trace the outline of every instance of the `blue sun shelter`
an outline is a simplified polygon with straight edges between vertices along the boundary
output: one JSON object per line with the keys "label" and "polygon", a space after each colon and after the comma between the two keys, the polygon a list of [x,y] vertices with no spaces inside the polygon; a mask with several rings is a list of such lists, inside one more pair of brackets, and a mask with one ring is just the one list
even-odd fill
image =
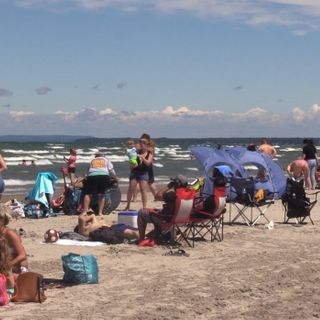
{"label": "blue sun shelter", "polygon": [[220,149],[208,147],[200,147],[190,147],[190,152],[196,159],[199,163],[203,169],[205,182],[203,192],[207,194],[212,194],[213,190],[213,182],[212,178],[215,169],[220,170],[219,171],[227,180],[233,176],[246,176],[247,172],[246,171],[241,164],[233,159],[230,154],[223,149]]}
{"label": "blue sun shelter", "polygon": [[231,148],[224,148],[225,152],[227,152],[233,160],[241,165],[245,169],[246,175],[254,178],[255,182],[255,190],[264,189],[266,193],[272,194],[275,199],[280,199],[283,194],[284,194],[286,186],[286,178],[283,169],[269,156],[263,153],[256,151],[250,151],[243,147],[235,147]]}

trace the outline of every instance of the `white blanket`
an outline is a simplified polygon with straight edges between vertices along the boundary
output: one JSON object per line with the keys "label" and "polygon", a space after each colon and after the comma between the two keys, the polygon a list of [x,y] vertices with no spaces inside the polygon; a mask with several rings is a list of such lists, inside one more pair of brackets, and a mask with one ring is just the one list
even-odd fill
{"label": "white blanket", "polygon": [[[51,244],[55,244],[60,245],[77,246],[100,246],[105,245],[105,243],[96,241],[82,241],[67,239],[59,239],[55,242]],[[45,242],[41,242],[45,244],[47,243]]]}

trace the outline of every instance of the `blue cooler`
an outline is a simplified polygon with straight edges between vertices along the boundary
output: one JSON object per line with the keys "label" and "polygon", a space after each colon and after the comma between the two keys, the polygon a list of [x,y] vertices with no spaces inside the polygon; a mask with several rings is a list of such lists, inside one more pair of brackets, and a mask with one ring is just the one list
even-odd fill
{"label": "blue cooler", "polygon": [[137,229],[138,227],[137,221],[138,213],[137,211],[123,211],[118,213],[118,223],[121,224],[119,223],[125,224]]}

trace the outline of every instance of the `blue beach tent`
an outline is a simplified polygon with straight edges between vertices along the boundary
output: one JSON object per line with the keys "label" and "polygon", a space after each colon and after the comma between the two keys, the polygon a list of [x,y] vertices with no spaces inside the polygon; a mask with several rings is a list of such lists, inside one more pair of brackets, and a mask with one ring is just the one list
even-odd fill
{"label": "blue beach tent", "polygon": [[204,193],[211,194],[213,190],[212,175],[214,168],[218,169],[221,173],[223,175],[227,178],[234,176],[245,176],[248,174],[240,163],[236,161],[223,149],[219,149],[207,147],[192,147],[190,150],[191,153],[196,159],[204,170],[204,176],[205,180],[204,189]]}
{"label": "blue beach tent", "polygon": [[219,149],[207,147],[192,147],[190,150],[192,154],[197,160],[204,170],[205,180],[204,193],[211,193],[213,188],[212,179],[212,170],[216,168],[227,178],[234,176],[245,177],[254,176],[255,180],[255,190],[262,188],[274,194],[274,198],[279,199],[285,191],[286,185],[286,178],[283,171],[278,164],[267,155],[256,151],[250,151],[243,147],[234,147]]}
{"label": "blue beach tent", "polygon": [[[244,167],[247,172],[247,176],[254,176],[255,180],[255,190],[262,188],[274,194],[276,199],[279,199],[284,194],[286,186],[286,178],[282,169],[272,158],[265,154],[257,151],[250,151],[243,147],[235,147],[231,148],[224,148],[225,152],[229,153],[230,157]],[[250,170],[254,170],[254,174],[250,173]]]}

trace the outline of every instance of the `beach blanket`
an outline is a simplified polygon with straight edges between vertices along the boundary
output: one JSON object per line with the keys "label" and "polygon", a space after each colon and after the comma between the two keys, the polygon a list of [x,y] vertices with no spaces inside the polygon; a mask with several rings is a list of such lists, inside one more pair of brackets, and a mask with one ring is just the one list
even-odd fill
{"label": "beach blanket", "polygon": [[[105,243],[96,241],[82,241],[66,239],[59,239],[55,242],[50,244],[64,245],[69,246],[89,246],[91,247],[96,246],[100,246],[105,245]],[[47,244],[46,242],[42,242],[42,244]]]}

